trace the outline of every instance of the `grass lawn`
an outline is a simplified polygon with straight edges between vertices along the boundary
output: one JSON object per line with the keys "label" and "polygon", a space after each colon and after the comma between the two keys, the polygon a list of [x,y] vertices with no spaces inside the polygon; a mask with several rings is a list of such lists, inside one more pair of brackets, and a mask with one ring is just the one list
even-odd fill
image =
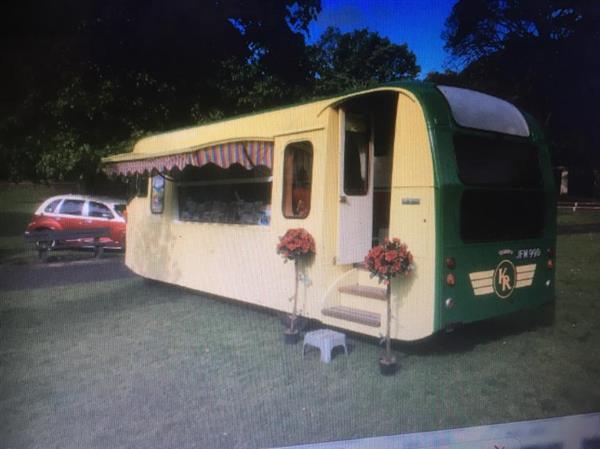
{"label": "grass lawn", "polygon": [[381,350],[375,340],[349,335],[350,357],[338,353],[329,365],[320,362],[317,350],[301,359],[301,346],[284,346],[281,325],[274,314],[138,278],[0,293],[0,447],[259,448],[540,418],[600,410],[600,305],[598,298],[599,232],[559,236],[558,248],[556,313],[553,324],[537,311],[476,323],[419,343],[394,345],[402,367],[394,377],[380,377],[376,361]]}

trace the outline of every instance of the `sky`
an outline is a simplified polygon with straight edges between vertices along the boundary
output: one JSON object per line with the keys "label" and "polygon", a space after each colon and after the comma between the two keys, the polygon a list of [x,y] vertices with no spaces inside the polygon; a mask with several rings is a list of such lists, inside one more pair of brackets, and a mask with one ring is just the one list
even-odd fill
{"label": "sky", "polygon": [[394,43],[400,44],[407,43],[409,48],[416,54],[418,64],[421,68],[421,77],[432,71],[444,71],[444,63],[448,58],[448,54],[443,50],[444,42],[441,37],[445,21],[449,14],[456,0],[322,0],[322,10],[317,20],[311,23],[309,30],[310,34],[308,42],[313,44],[328,26],[337,26],[343,32],[348,32],[355,29],[366,28],[388,38]]}

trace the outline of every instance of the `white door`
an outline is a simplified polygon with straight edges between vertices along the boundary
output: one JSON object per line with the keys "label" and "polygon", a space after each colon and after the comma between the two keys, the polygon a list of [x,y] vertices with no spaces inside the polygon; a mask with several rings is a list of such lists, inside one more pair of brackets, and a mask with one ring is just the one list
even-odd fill
{"label": "white door", "polygon": [[362,262],[372,246],[373,194],[373,143],[370,118],[366,115],[347,113],[340,108],[340,170],[339,181],[338,248],[336,260],[338,264],[346,264]]}

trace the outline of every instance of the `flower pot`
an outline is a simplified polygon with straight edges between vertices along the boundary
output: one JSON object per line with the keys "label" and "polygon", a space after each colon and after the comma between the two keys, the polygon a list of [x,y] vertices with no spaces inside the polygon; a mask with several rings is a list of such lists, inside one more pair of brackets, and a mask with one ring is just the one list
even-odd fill
{"label": "flower pot", "polygon": [[379,361],[380,371],[381,374],[387,376],[395,374],[397,370],[397,362],[395,356],[388,357],[384,355],[380,357]]}
{"label": "flower pot", "polygon": [[287,344],[295,344],[298,342],[299,338],[300,335],[298,330],[296,329],[285,329],[284,332],[284,342]]}

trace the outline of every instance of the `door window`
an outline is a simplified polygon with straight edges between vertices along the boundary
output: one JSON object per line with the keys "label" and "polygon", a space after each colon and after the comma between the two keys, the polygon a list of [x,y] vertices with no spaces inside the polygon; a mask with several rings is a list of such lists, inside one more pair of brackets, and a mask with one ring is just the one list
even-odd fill
{"label": "door window", "polygon": [[284,155],[284,163],[283,213],[286,218],[306,218],[310,212],[311,198],[313,148],[310,142],[297,142],[287,146]]}
{"label": "door window", "polygon": [[366,116],[355,114],[348,114],[346,117],[344,153],[344,192],[348,195],[366,195],[368,191],[369,155],[370,130]]}
{"label": "door window", "polygon": [[59,212],[61,214],[72,215],[76,215],[80,216],[82,213],[84,202],[83,200],[79,200],[65,199],[63,202]]}
{"label": "door window", "polygon": [[93,201],[88,202],[88,217],[103,218],[110,219],[114,218],[112,213],[109,208],[105,205],[101,203]]}

